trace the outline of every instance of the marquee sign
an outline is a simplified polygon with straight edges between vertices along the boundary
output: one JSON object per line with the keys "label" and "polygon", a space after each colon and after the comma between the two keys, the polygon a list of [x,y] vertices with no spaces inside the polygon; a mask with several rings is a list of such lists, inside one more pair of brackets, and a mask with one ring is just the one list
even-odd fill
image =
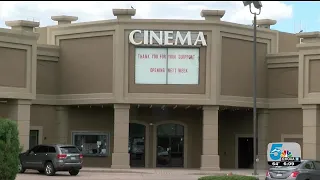
{"label": "marquee sign", "polygon": [[181,47],[177,48],[173,47],[163,47],[159,48],[149,47],[137,47],[135,50],[135,84],[173,84],[178,85],[187,84],[192,85],[199,84],[199,61],[200,55],[199,48],[185,48]]}
{"label": "marquee sign", "polygon": [[[204,36],[204,33],[200,31],[196,33],[196,38],[192,38],[193,34],[189,31],[181,33],[180,31],[157,31],[157,34],[155,31],[147,30],[141,31],[143,30],[133,30],[129,35],[129,41],[134,45],[150,45],[154,44],[170,46],[184,45],[193,46],[201,45],[202,46],[207,46],[206,40]],[[135,35],[142,35],[143,33],[143,38],[139,39],[135,38]]]}

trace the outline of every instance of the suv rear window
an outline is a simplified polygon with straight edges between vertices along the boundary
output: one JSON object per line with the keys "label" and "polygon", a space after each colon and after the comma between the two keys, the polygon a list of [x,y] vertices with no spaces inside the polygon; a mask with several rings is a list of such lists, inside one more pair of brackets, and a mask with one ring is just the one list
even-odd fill
{"label": "suv rear window", "polygon": [[64,147],[60,147],[62,153],[65,154],[77,154],[81,152],[75,147],[73,146],[62,146]]}

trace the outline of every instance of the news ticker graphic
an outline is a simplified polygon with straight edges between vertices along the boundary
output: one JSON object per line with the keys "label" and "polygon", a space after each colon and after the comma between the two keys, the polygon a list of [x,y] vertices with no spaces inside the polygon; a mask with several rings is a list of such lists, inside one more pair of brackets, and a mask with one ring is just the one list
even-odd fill
{"label": "news ticker graphic", "polygon": [[277,161],[272,161],[274,162],[268,162],[269,165],[276,166],[295,166],[300,164],[301,162],[302,161],[298,162],[290,161],[281,162]]}
{"label": "news ticker graphic", "polygon": [[268,146],[268,152],[267,156],[268,164],[274,166],[295,166],[301,163],[301,148],[299,144],[294,142],[278,142],[274,143],[269,143]]}

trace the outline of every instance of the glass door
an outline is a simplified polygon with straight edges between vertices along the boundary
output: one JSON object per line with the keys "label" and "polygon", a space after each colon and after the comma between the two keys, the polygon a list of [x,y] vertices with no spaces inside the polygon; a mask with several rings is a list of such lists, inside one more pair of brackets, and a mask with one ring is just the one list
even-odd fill
{"label": "glass door", "polygon": [[184,161],[183,163],[184,157],[184,144],[183,137],[171,137],[170,140],[171,147],[170,148],[171,152],[170,150],[171,167],[183,167]]}
{"label": "glass door", "polygon": [[30,130],[29,143],[29,149],[33,148],[34,147],[39,144],[39,131],[37,130]]}
{"label": "glass door", "polygon": [[184,165],[184,128],[182,125],[168,123],[170,124],[163,124],[158,126],[157,129],[157,164],[156,162],[157,167],[183,167]]}
{"label": "glass door", "polygon": [[162,136],[164,137],[159,137],[157,138],[158,142],[157,151],[157,167],[183,167],[183,163],[184,156],[183,151],[184,153],[184,148],[183,143],[184,145],[183,139],[182,137],[178,137]]}
{"label": "glass door", "polygon": [[133,167],[145,167],[145,144],[144,137],[130,137],[129,140],[129,144],[130,162],[130,166]]}
{"label": "glass door", "polygon": [[157,167],[170,167],[170,137],[166,137],[164,136],[162,137],[158,137],[157,140],[158,144],[157,145]]}
{"label": "glass door", "polygon": [[130,123],[129,130],[129,140],[128,149],[130,156],[130,166],[133,167],[145,167],[145,133],[146,129],[144,125],[134,123]]}

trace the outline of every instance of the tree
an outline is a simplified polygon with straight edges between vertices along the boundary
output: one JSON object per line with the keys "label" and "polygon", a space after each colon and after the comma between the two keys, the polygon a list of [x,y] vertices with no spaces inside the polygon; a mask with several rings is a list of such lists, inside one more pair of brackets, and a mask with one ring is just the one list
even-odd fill
{"label": "tree", "polygon": [[0,179],[3,180],[15,180],[16,176],[18,173],[19,159],[19,155],[21,151],[19,139],[19,134],[16,122],[8,119],[2,118],[0,116]]}

